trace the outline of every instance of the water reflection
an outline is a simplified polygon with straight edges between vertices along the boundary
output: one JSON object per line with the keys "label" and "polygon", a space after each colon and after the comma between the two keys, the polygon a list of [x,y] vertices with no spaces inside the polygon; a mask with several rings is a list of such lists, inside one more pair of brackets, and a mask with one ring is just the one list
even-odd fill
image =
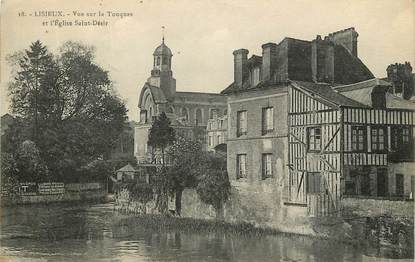
{"label": "water reflection", "polygon": [[288,261],[362,261],[363,251],[359,248],[331,241],[318,240],[305,237],[291,236],[284,235],[259,237],[237,235],[221,232],[181,232],[172,230],[167,232],[159,229],[150,229],[139,224],[134,217],[127,217],[114,213],[111,205],[76,206],[67,204],[63,206],[26,206],[11,208],[3,208],[1,216],[1,254],[20,260],[29,260],[46,259],[50,261],[92,261],[96,260],[115,261]]}

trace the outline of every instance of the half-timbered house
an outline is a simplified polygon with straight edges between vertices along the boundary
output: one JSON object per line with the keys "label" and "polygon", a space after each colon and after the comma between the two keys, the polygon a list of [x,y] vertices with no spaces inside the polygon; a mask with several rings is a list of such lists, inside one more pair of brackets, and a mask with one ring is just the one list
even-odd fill
{"label": "half-timbered house", "polygon": [[[289,89],[289,99],[288,120],[289,132],[288,136],[289,144],[288,164],[289,168],[289,202],[306,205],[309,215],[325,215],[336,214],[340,209],[342,197],[350,195],[357,196],[390,198],[397,197],[409,197],[411,190],[410,185],[412,176],[409,165],[415,168],[413,164],[413,151],[414,105],[408,105],[406,101],[395,104],[397,108],[386,107],[387,96],[386,91],[389,84],[383,81],[375,79],[347,86],[339,86],[334,89],[331,85],[293,81]],[[362,96],[361,100],[368,100],[371,104],[359,102],[344,95],[345,89],[362,90],[363,86],[370,87],[369,99]],[[396,173],[397,169],[401,172]]]}

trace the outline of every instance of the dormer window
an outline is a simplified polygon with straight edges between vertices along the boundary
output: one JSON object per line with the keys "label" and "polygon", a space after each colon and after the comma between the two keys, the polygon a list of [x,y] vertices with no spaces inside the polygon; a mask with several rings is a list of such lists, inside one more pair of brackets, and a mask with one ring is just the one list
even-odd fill
{"label": "dormer window", "polygon": [[252,86],[256,86],[260,81],[260,68],[258,67],[256,67],[251,70],[251,82]]}

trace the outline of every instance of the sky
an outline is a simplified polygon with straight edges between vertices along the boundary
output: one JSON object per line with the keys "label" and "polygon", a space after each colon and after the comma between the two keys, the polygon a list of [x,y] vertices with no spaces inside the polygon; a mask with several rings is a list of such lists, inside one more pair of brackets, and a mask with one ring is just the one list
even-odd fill
{"label": "sky", "polygon": [[[414,2],[410,0],[295,0],[288,1],[264,0],[247,1],[239,0],[212,0],[208,1],[190,0],[74,0],[70,1],[58,0],[1,0],[0,92],[0,114],[8,113],[9,101],[7,90],[11,69],[6,60],[7,55],[28,48],[32,41],[40,40],[54,53],[66,41],[79,41],[85,44],[96,46],[96,62],[108,71],[118,94],[127,104],[129,120],[139,120],[138,101],[140,91],[151,71],[153,61],[152,52],[161,43],[162,31],[161,26],[165,27],[165,42],[173,52],[172,69],[177,82],[177,91],[212,92],[220,92],[233,81],[233,50],[246,47],[253,54],[261,55],[261,45],[268,42],[279,43],[285,36],[312,41],[318,34],[324,36],[332,32],[351,27],[359,33],[358,42],[358,53],[360,58],[377,77],[385,77],[386,67],[391,63],[408,61],[415,66],[415,30]],[[79,20],[88,21],[92,20],[107,21],[108,26],[50,26],[50,21],[58,19],[69,21]],[[66,17],[44,17],[34,16],[41,11],[62,11]],[[133,16],[119,17],[108,16],[108,11],[115,13],[129,13]],[[99,11],[106,16],[102,17],[87,17],[85,13],[93,13],[97,16]],[[86,16],[78,18],[73,16],[74,11],[82,12]],[[19,12],[25,12],[25,16],[19,16]]]}

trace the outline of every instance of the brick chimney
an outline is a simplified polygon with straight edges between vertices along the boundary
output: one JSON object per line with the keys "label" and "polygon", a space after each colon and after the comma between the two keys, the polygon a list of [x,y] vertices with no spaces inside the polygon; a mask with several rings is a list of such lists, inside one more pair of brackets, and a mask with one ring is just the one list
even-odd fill
{"label": "brick chimney", "polygon": [[247,56],[249,52],[247,49],[238,49],[233,52],[234,58],[234,83],[239,86],[242,86],[243,81],[247,75]]}
{"label": "brick chimney", "polygon": [[334,47],[332,42],[326,39],[322,40],[320,35],[317,35],[316,39],[312,41],[311,46],[311,62],[312,78],[314,82],[319,82],[334,83]]}
{"label": "brick chimney", "polygon": [[273,43],[267,43],[263,45],[262,46],[262,70],[261,68],[262,74],[262,81],[266,81],[271,79],[272,75],[276,68],[277,58],[277,44]]}
{"label": "brick chimney", "polygon": [[331,33],[327,36],[328,39],[334,43],[340,45],[344,46],[350,53],[357,57],[358,56],[358,52],[357,41],[358,34],[353,27],[346,29]]}

